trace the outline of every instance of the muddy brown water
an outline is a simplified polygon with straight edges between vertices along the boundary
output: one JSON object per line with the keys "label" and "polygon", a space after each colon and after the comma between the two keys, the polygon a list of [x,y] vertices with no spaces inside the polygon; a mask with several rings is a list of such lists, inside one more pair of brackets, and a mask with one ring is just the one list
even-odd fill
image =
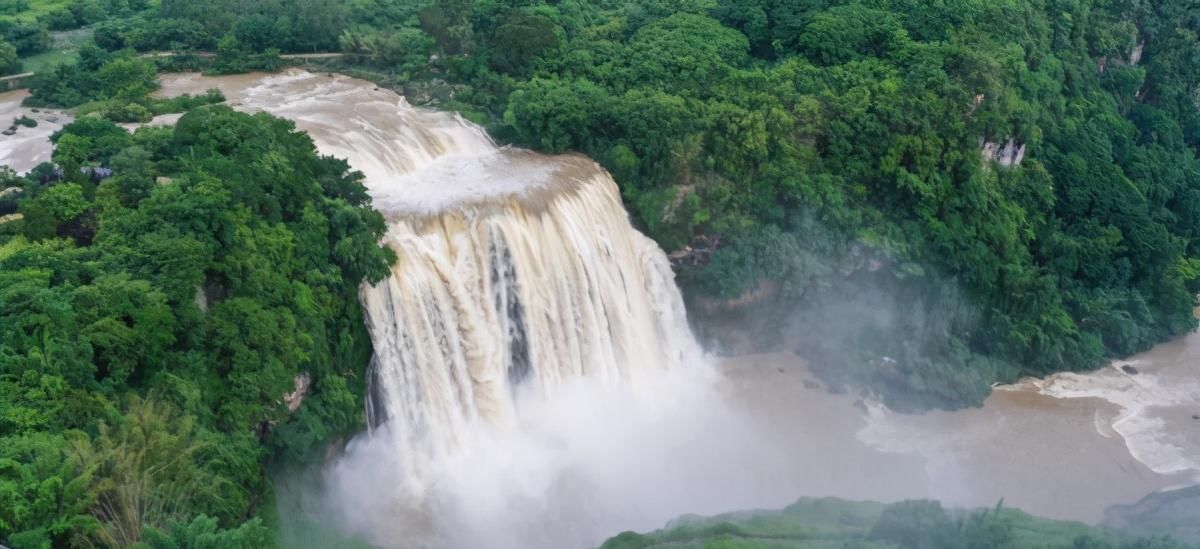
{"label": "muddy brown water", "polygon": [[[997,389],[981,408],[914,415],[892,413],[878,406],[867,407],[852,395],[836,395],[804,385],[813,381],[803,360],[789,353],[732,358],[723,364],[737,401],[774,432],[774,438],[805,465],[795,473],[805,478],[804,495],[891,501],[908,498],[936,498],[950,505],[974,507],[995,505],[999,501],[1050,518],[1099,522],[1109,506],[1135,502],[1153,491],[1190,483],[1190,472],[1158,473],[1136,459],[1121,435],[1109,423],[1120,415],[1120,406],[1098,397],[1056,398],[1027,385]],[[819,478],[808,472],[813,467],[825,472]]]}

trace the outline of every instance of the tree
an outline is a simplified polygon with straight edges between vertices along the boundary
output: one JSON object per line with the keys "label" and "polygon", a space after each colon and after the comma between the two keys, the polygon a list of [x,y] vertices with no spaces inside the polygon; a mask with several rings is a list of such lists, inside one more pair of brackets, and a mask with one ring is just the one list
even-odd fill
{"label": "tree", "polygon": [[236,529],[228,530],[219,528],[217,519],[200,514],[190,521],[173,521],[163,530],[153,527],[146,527],[142,533],[143,542],[137,547],[148,549],[256,549],[269,546],[272,542],[270,531],[256,518],[239,525]]}
{"label": "tree", "polygon": [[179,417],[165,404],[135,398],[128,413],[113,426],[101,425],[99,437],[82,447],[81,454],[95,469],[95,489],[99,494],[90,512],[102,526],[92,534],[103,545],[128,548],[141,540],[144,527],[162,528],[201,509],[219,509],[216,497],[222,484],[228,481],[200,467],[197,459],[205,444],[196,437],[194,421],[191,417]]}
{"label": "tree", "polygon": [[520,74],[529,72],[531,63],[545,51],[555,47],[558,43],[557,28],[551,20],[544,16],[536,14],[530,14],[514,10],[508,14],[496,29],[490,42],[495,51],[491,55],[490,60],[492,67],[501,72]]}
{"label": "tree", "polygon": [[6,41],[0,40],[0,75],[7,75],[20,72],[21,68],[21,63],[16,48]]}
{"label": "tree", "polygon": [[74,183],[53,185],[35,197],[23,200],[20,206],[21,213],[25,216],[25,234],[32,239],[50,238],[56,235],[58,229],[87,211],[90,206],[80,185]]}
{"label": "tree", "polygon": [[114,60],[101,67],[97,74],[97,79],[100,85],[103,96],[125,102],[130,102],[139,100],[158,87],[156,72],[152,63],[147,60],[127,58]]}

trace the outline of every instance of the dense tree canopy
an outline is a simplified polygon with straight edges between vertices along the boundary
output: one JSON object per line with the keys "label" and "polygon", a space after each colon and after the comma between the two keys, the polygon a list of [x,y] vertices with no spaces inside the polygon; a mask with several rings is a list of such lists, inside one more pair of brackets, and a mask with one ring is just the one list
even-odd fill
{"label": "dense tree canopy", "polygon": [[[56,135],[60,180],[26,178],[21,220],[0,227],[0,540],[20,548],[93,544],[124,547],[143,540],[153,547],[172,547],[172,539],[243,540],[225,546],[261,547],[262,525],[242,524],[270,492],[262,465],[275,459],[304,460],[337,434],[353,432],[361,425],[363,372],[371,351],[355,294],[360,281],[381,279],[388,271],[391,254],[376,244],[385,227],[380,215],[367,207],[360,176],[342,161],[317,155],[310,139],[282,120],[215,107],[191,111],[172,129],[147,128],[132,134],[100,118],[85,117]],[[312,381],[303,406],[291,411],[282,401],[302,376]],[[100,165],[116,167],[113,177],[97,178]]]}

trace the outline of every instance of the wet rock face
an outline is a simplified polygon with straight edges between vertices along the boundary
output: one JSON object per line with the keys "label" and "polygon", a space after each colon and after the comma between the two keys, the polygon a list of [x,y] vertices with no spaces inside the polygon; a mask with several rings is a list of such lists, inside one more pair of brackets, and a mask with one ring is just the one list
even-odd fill
{"label": "wet rock face", "polygon": [[1137,66],[1140,62],[1143,56],[1145,47],[1145,42],[1140,42],[1131,50],[1129,58],[1129,64],[1133,66]]}
{"label": "wet rock face", "polygon": [[294,376],[294,390],[284,395],[283,399],[287,407],[289,412],[294,412],[299,409],[309,391],[311,384],[311,377],[309,373],[305,372]]}
{"label": "wet rock face", "polygon": [[1009,137],[1002,147],[998,142],[990,141],[986,141],[983,145],[981,151],[983,158],[987,161],[994,162],[999,166],[1007,168],[1021,165],[1023,161],[1026,151],[1026,145],[1022,143],[1018,143],[1015,138]]}

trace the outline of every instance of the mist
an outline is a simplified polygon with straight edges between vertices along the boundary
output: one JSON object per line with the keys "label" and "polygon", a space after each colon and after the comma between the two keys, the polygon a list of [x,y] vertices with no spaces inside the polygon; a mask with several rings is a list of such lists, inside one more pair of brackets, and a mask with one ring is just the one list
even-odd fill
{"label": "mist", "polygon": [[397,454],[397,435],[386,426],[356,438],[336,460],[324,469],[319,486],[311,486],[303,498],[313,516],[323,517],[343,531],[386,547],[592,547],[623,530],[653,530],[684,513],[709,514],[737,509],[781,506],[794,501],[804,488],[796,473],[797,458],[772,441],[768,432],[718,390],[719,375],[709,362],[651,376],[638,384],[606,383],[580,378],[568,381],[552,394],[520,393],[516,421],[505,425],[475,423],[455,450],[431,463],[426,456]]}

